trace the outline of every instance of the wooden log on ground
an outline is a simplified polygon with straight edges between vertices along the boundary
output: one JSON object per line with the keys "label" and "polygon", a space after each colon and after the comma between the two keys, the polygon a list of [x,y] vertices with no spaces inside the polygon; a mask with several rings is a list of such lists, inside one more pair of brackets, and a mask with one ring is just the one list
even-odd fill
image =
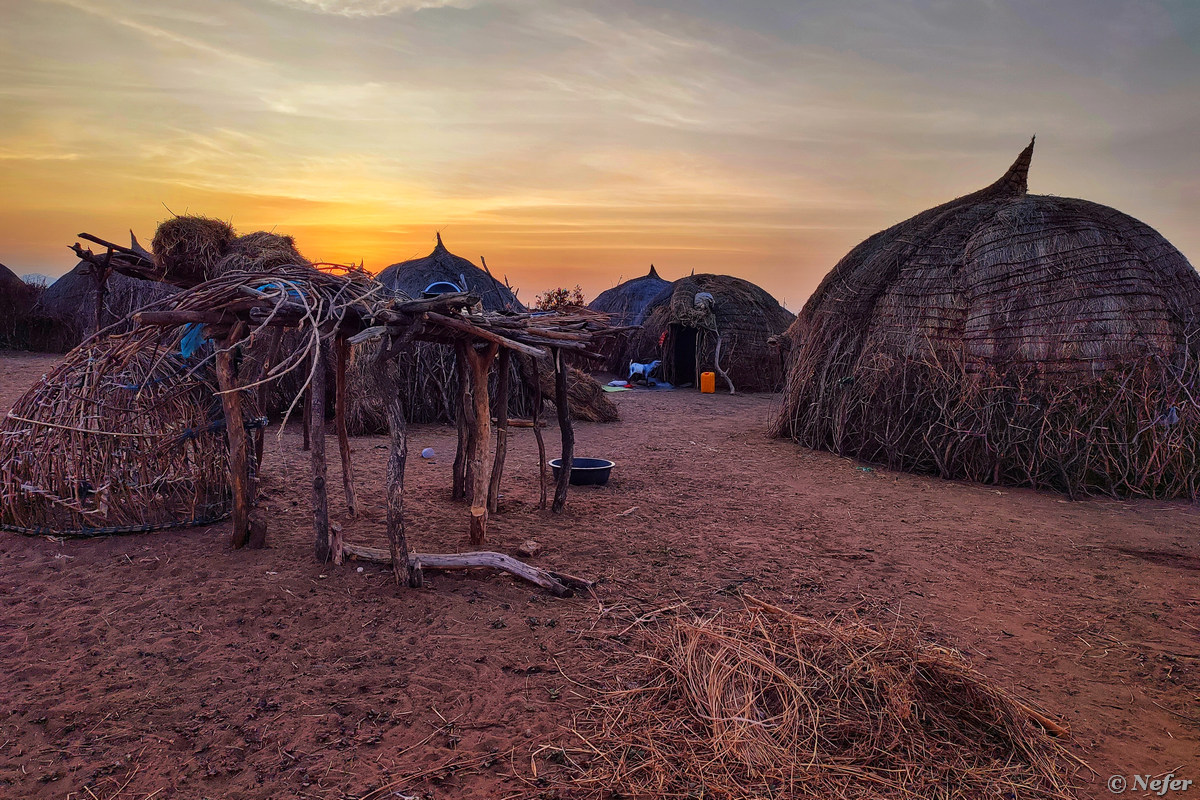
{"label": "wooden log on ground", "polygon": [[233,497],[233,526],[232,545],[235,549],[245,547],[250,537],[249,525],[251,508],[254,500],[251,493],[248,465],[248,451],[240,391],[238,391],[233,362],[233,351],[244,327],[239,325],[218,345],[215,360],[217,377],[229,446],[229,468]]}
{"label": "wooden log on ground", "polygon": [[315,538],[315,554],[318,562],[327,563],[332,555],[329,526],[328,500],[326,487],[327,469],[325,454],[325,366],[322,346],[318,343],[313,352],[314,363],[310,391],[309,417],[311,433],[312,503]]}
{"label": "wooden log on ground", "polygon": [[[572,596],[573,591],[589,589],[593,583],[576,577],[535,567],[505,554],[491,551],[475,551],[477,552],[448,554],[408,553],[407,560],[410,565],[419,564],[422,569],[448,571],[475,569],[493,569],[507,573],[541,587],[560,597]],[[384,564],[394,564],[391,553],[387,550],[346,543],[344,547],[347,555],[365,561]]]}
{"label": "wooden log on ground", "polygon": [[561,349],[556,348],[554,352],[555,376],[555,397],[562,442],[561,464],[551,512],[560,513],[565,506],[573,461],[574,437],[570,414],[567,382],[569,369],[563,358]]}
{"label": "wooden log on ground", "polygon": [[508,420],[511,361],[511,351],[506,348],[501,350],[498,358],[496,432],[496,449],[488,491],[487,506],[490,513],[497,512],[502,477],[507,450]]}
{"label": "wooden log on ground", "polygon": [[336,344],[335,395],[335,425],[337,432],[342,470],[344,496],[349,515],[355,517],[357,504],[353,478],[351,454],[346,418],[346,396],[347,380],[346,371],[349,354],[349,346],[344,338],[338,336]]}
{"label": "wooden log on ground", "polygon": [[488,491],[490,471],[489,455],[490,443],[490,424],[489,373],[500,346],[494,343],[490,343],[482,350],[473,344],[466,347],[469,385],[473,412],[471,422],[472,434],[468,444],[468,462],[470,515],[469,540],[472,545],[479,545],[485,542],[488,517]]}
{"label": "wooden log on ground", "polygon": [[[407,453],[407,432],[398,383],[389,368],[389,363],[395,352],[391,346],[381,344],[372,362],[372,374],[377,390],[384,399],[389,431],[389,452],[386,470],[387,490],[387,534],[389,542],[389,557],[395,579],[401,585],[418,586],[422,584],[419,564],[414,567],[409,558],[404,521],[404,482]],[[353,552],[348,545],[343,545],[344,552]]]}

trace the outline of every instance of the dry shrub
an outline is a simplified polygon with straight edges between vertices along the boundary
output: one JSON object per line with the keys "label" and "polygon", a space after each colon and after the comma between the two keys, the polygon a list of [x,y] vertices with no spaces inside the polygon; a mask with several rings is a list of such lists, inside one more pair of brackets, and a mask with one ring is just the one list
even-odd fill
{"label": "dry shrub", "polygon": [[152,242],[152,247],[156,264],[163,269],[168,280],[188,279],[197,282],[216,276],[218,264],[225,255],[235,238],[235,231],[227,222],[201,216],[175,216],[161,223],[158,227]]}
{"label": "dry shrub", "polygon": [[855,619],[822,622],[773,609],[770,614],[757,609],[707,620],[691,619],[645,635],[645,650],[618,677],[618,687],[607,691],[574,725],[583,748],[560,751],[560,761],[576,766],[558,774],[574,797],[588,788],[594,796],[726,800],[746,798],[903,798],[907,800],[998,797],[1073,798],[1074,763],[1041,724],[1056,725],[970,667],[958,652],[922,640],[913,632],[899,627],[878,630]]}

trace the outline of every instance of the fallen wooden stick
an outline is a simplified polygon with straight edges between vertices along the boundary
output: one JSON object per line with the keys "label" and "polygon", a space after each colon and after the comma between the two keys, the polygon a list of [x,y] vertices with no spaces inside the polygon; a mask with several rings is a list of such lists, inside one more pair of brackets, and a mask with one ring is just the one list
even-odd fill
{"label": "fallen wooden stick", "polygon": [[[546,589],[556,596],[563,597],[571,596],[575,590],[589,589],[593,584],[577,577],[538,568],[501,553],[489,551],[448,554],[408,553],[409,565],[418,566],[423,570],[458,570],[484,568],[502,571]],[[346,555],[361,560],[390,565],[393,561],[389,550],[344,543],[343,550]]]}

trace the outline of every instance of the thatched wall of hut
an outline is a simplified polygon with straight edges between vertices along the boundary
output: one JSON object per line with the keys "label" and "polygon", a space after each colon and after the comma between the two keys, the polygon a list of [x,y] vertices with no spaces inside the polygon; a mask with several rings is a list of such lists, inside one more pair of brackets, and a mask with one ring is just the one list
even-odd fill
{"label": "thatched wall of hut", "polygon": [[498,312],[509,311],[517,312],[526,310],[512,289],[466,259],[452,253],[444,246],[439,232],[434,250],[427,256],[394,264],[381,271],[377,278],[384,286],[412,298],[421,298],[427,288],[440,284],[451,284],[455,288],[441,287],[438,291],[466,291],[478,295],[485,310]]}
{"label": "thatched wall of hut", "polygon": [[838,263],[810,299],[789,332],[792,344],[785,403],[773,429],[805,445],[911,470],[988,482],[1130,496],[1196,496],[1200,488],[1200,394],[1200,277],[1184,256],[1149,226],[1110,208],[1082,200],[1027,194],[1027,177],[1033,149],[1032,142],[1000,180],[984,189],[925,212],[865,240]]}
{"label": "thatched wall of hut", "polygon": [[[647,275],[625,281],[601,293],[588,305],[589,309],[609,314],[609,323],[614,327],[641,326],[652,302],[668,289],[671,283],[660,277],[652,264]],[[604,369],[623,377],[628,369],[630,344],[637,338],[637,331],[627,331],[608,338],[599,350],[605,356]]]}
{"label": "thatched wall of hut", "polygon": [[[409,345],[388,367],[394,371],[407,421],[411,423],[452,424],[456,421],[456,403],[458,384],[453,347],[435,343],[417,342]],[[369,342],[354,348],[348,370],[347,425],[351,435],[369,435],[387,433],[387,422],[382,401],[368,387],[374,386],[370,372],[372,360],[378,346],[377,342]],[[618,409],[596,380],[586,373],[572,367],[568,386],[571,415],[574,420],[596,422],[613,422],[619,419]],[[509,411],[510,417],[528,419],[532,414],[533,398],[518,370],[530,370],[528,356],[519,356],[511,361]],[[542,398],[546,408],[554,408],[553,364],[547,359],[539,368]],[[495,375],[491,389],[495,406]]]}
{"label": "thatched wall of hut", "polygon": [[783,366],[780,352],[770,341],[785,331],[795,318],[767,292],[750,282],[732,276],[701,274],[679,279],[652,301],[646,311],[641,333],[633,339],[628,355],[643,363],[661,358],[663,378],[676,385],[698,384],[700,372],[724,370],[738,391],[777,391],[782,384]]}
{"label": "thatched wall of hut", "polygon": [[[36,316],[49,320],[55,330],[55,335],[45,348],[53,351],[64,352],[78,345],[84,338],[97,330],[96,309],[97,286],[91,264],[81,261],[72,270],[61,277],[42,292],[34,312]],[[172,295],[180,291],[175,287],[161,282],[142,280],[115,273],[108,278],[104,301],[102,326],[108,326],[119,322],[131,313],[148,304]],[[129,328],[119,325],[113,332],[121,332]]]}

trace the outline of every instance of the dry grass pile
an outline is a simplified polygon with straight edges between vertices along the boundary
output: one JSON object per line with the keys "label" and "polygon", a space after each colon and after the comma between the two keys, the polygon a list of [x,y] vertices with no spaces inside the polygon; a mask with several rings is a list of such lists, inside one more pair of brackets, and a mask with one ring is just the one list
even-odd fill
{"label": "dry grass pile", "polygon": [[705,620],[681,621],[648,636],[647,649],[590,710],[574,722],[582,748],[561,750],[567,791],[593,790],[593,796],[722,800],[749,798],[897,798],[927,800],[938,798],[1073,798],[1074,761],[1042,725],[1058,726],[971,668],[957,652],[923,641],[910,631],[897,628],[879,630],[856,620],[818,621],[771,608]]}
{"label": "dry grass pile", "polygon": [[217,266],[228,251],[236,236],[234,229],[227,222],[201,216],[175,216],[161,223],[158,227],[152,242],[152,247],[156,264],[163,269],[167,280],[173,282],[185,278],[200,282],[216,275]]}
{"label": "dry grass pile", "polygon": [[214,273],[211,277],[236,271],[245,272],[263,272],[280,268],[307,265],[311,263],[296,249],[294,237],[261,231],[238,237],[230,242],[226,251],[217,264]]}

